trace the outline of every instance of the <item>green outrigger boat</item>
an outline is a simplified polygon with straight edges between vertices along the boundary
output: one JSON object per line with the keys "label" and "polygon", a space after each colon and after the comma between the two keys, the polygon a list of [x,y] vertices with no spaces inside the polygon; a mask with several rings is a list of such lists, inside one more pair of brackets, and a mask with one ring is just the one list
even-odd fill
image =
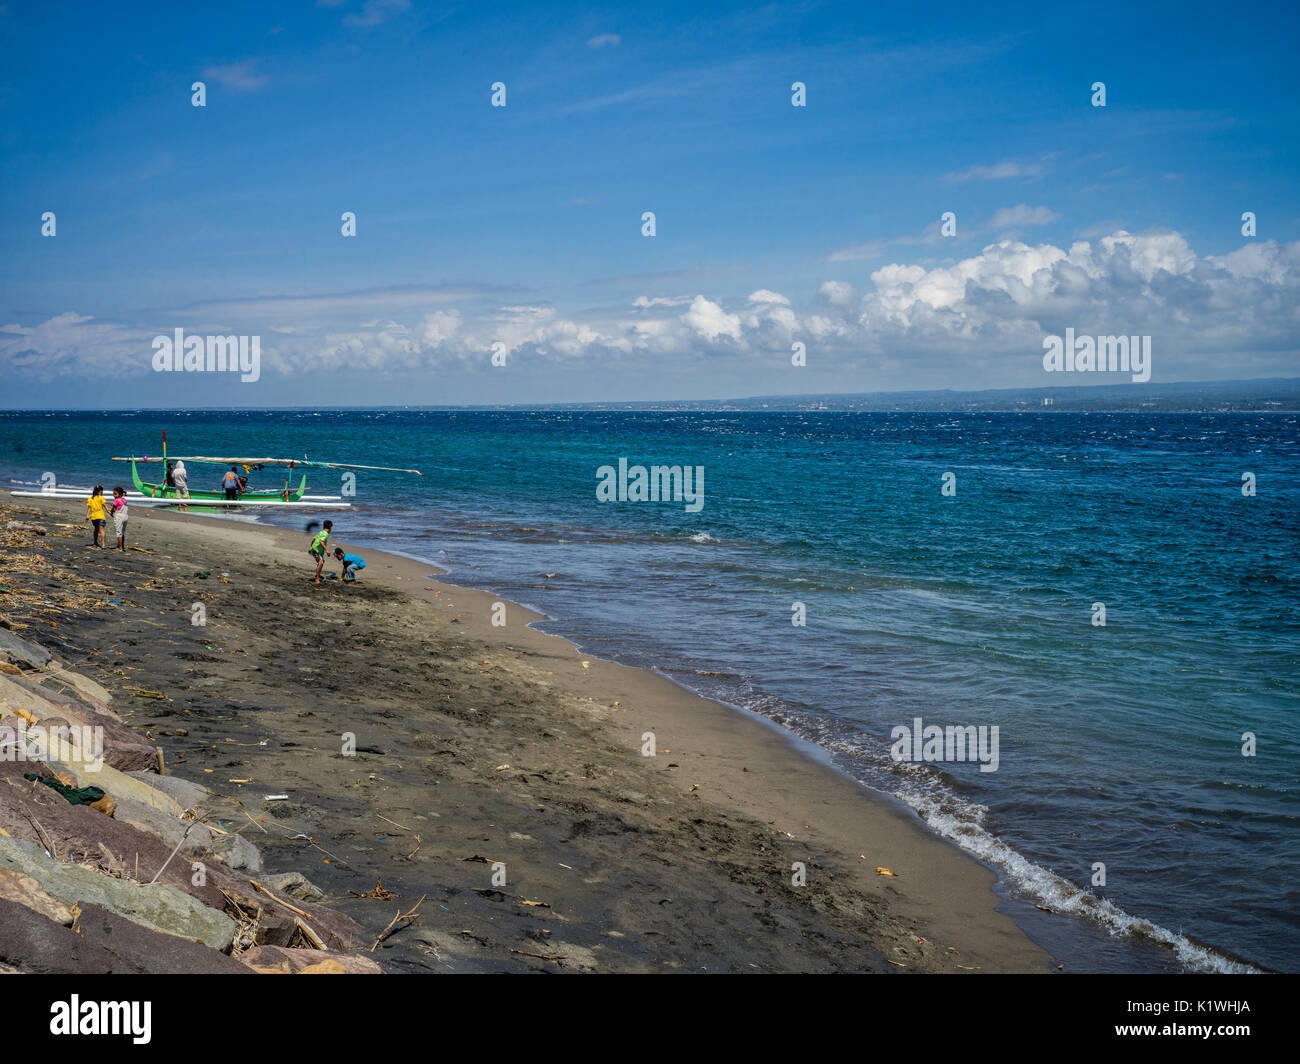
{"label": "green outrigger boat", "polygon": [[[200,456],[167,456],[165,437],[163,457],[138,456],[114,457],[112,461],[130,462],[134,486],[143,497],[157,499],[182,499],[177,487],[144,480],[139,469],[140,464],[162,464],[165,469],[170,462],[190,462],[240,468],[245,476],[273,466],[286,467],[284,484],[277,488],[240,491],[236,502],[245,505],[273,505],[303,501],[308,479],[304,473],[296,486],[293,481],[294,469],[325,469],[406,472],[422,476],[420,470],[295,459]],[[215,502],[230,503],[222,489],[188,486],[186,497],[190,503]],[[305,502],[338,501],[341,497],[335,496],[305,496]],[[193,480],[187,469],[187,480]]]}

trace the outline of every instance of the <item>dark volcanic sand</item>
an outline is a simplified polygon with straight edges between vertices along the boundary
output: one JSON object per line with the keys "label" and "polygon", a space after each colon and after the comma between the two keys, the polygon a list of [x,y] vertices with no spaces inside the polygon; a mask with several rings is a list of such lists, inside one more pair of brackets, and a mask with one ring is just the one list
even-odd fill
{"label": "dark volcanic sand", "polygon": [[[369,566],[356,586],[312,585],[307,535],[134,509],[128,539],[153,554],[90,549],[88,533],[58,534],[54,523],[83,520],[82,506],[42,502],[4,509],[56,531],[31,545],[109,588],[124,605],[64,614],[56,631],[36,620],[22,635],[79,648],[50,647],[115,693],[114,709],[165,748],[168,770],[242,802],[262,832],[229,803],[221,820],[259,848],[269,872],[300,870],[373,937],[426,894],[420,924],[398,932],[371,956],[392,971],[875,971],[1050,970],[1050,959],[998,912],[989,871],[784,744],[771,730],[673,687],[657,676],[592,660],[585,670],[571,644],[524,628],[531,614],[510,604],[511,624],[496,630],[487,622],[492,596],[433,582],[428,567],[366,550]],[[638,736],[647,728],[658,733],[659,756],[641,757]],[[380,879],[396,900],[357,899]],[[0,609],[17,621],[32,617],[0,595]],[[807,864],[807,886],[790,885],[795,861]],[[506,885],[494,887],[492,862],[505,862]],[[207,610],[206,627],[190,624],[197,601]],[[356,756],[340,753],[348,732],[356,734]],[[131,687],[164,693],[163,700],[132,696]],[[15,576],[2,582],[39,587],[35,577]],[[875,876],[876,864],[901,872],[897,879]]]}

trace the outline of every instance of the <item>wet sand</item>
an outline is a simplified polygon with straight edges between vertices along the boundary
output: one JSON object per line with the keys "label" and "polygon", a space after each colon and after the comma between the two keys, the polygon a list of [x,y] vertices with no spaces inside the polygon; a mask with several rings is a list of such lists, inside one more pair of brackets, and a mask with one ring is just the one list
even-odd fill
{"label": "wet sand", "polygon": [[[527,628],[538,616],[507,601],[503,626],[493,625],[495,596],[438,582],[429,565],[363,548],[368,564],[356,585],[313,584],[307,533],[134,507],[127,541],[152,553],[91,549],[87,532],[66,529],[31,546],[108,589],[105,609],[63,608],[55,629],[0,593],[0,611],[31,624],[30,637],[62,640],[70,665],[115,691],[124,721],[163,747],[168,770],[244,803],[243,831],[271,872],[301,871],[372,936],[424,896],[421,925],[396,933],[373,956],[390,971],[1049,972],[1056,966],[998,907],[994,872],[928,831],[915,816],[804,755],[774,727],[686,691],[657,674],[583,656],[566,640]],[[5,518],[37,510],[49,521],[82,524],[84,506],[44,500],[7,500]],[[351,550],[342,513],[331,545]],[[359,898],[379,881],[396,899]],[[2,583],[31,588],[37,578],[7,574]],[[654,735],[656,756],[643,756],[646,732]],[[795,863],[805,866],[806,883],[794,886]],[[207,624],[192,624],[200,603]]]}

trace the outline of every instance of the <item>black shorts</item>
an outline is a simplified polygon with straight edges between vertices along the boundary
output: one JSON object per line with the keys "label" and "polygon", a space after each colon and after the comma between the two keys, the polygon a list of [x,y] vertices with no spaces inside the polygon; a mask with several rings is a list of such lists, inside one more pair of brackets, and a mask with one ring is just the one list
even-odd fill
{"label": "black shorts", "polygon": [[238,496],[238,490],[234,488],[227,488],[225,491],[225,498],[228,500],[237,500]]}
{"label": "black shorts", "polygon": [[97,529],[105,527],[106,523],[106,519],[92,519],[92,523],[93,527]]}

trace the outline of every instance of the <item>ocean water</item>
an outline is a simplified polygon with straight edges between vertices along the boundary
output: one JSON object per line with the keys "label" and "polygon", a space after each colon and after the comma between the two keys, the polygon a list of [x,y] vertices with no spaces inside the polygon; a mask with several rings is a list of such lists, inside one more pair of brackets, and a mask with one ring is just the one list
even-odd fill
{"label": "ocean water", "polygon": [[[425,477],[358,472],[354,510],[334,516],[339,538],[420,557],[448,570],[450,581],[486,588],[546,613],[544,628],[573,638],[589,653],[659,669],[697,691],[758,714],[820,748],[838,769],[912,807],[930,826],[999,870],[1008,906],[1077,970],[1300,970],[1300,419],[1294,414],[726,413],[405,411],[0,413],[0,482],[35,483],[48,469],[64,484],[127,483],[130,471],[108,456],[159,451],[164,428],[172,453],[256,454],[419,467]],[[704,467],[703,503],[598,501],[598,468],[627,462]],[[998,727],[997,771],[967,762],[902,763],[890,755],[896,728],[923,725]],[[308,477],[311,493],[339,493],[339,473]],[[284,511],[263,519],[300,528],[316,514]],[[1035,905],[1074,915],[1047,923]],[[254,487],[279,483],[271,471],[254,475]],[[1255,476],[1256,495],[1242,494],[1245,472]],[[1243,755],[1244,734],[1254,735],[1255,756]],[[955,494],[943,494],[944,474],[954,474]]]}

